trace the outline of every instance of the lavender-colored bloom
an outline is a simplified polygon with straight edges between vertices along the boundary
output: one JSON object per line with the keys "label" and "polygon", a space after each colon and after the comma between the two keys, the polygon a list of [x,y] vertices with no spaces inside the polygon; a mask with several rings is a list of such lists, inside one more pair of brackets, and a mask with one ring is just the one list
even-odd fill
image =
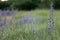
{"label": "lavender-colored bloom", "polygon": [[6,14],[9,15],[10,14],[10,10],[6,10]]}
{"label": "lavender-colored bloom", "polygon": [[0,27],[2,23],[1,24],[2,20],[2,10],[0,10]]}
{"label": "lavender-colored bloom", "polygon": [[18,20],[16,23],[16,25],[20,25],[24,27],[27,27],[27,23],[28,24],[32,22],[32,18],[30,16],[30,12],[27,12],[25,16],[19,19]]}
{"label": "lavender-colored bloom", "polygon": [[27,17],[23,19],[23,22],[28,23],[26,22],[31,22],[32,19],[29,17]]}
{"label": "lavender-colored bloom", "polygon": [[[2,28],[2,32],[3,34],[5,23],[4,25],[4,21],[2,21],[2,15],[3,11],[1,9],[0,11],[0,25]],[[6,19],[6,18],[5,17],[5,19]],[[5,22],[6,22],[6,21],[5,20]]]}
{"label": "lavender-colored bloom", "polygon": [[4,16],[5,14],[8,15],[10,14],[10,10],[3,10],[3,12]]}
{"label": "lavender-colored bloom", "polygon": [[27,13],[26,11],[26,14],[24,18],[24,22],[30,22],[32,19],[30,15],[30,14],[29,10]]}
{"label": "lavender-colored bloom", "polygon": [[4,11],[0,10],[0,14],[4,13],[2,12]]}
{"label": "lavender-colored bloom", "polygon": [[32,18],[30,17],[30,13],[28,11],[25,16],[26,17],[21,18],[20,22],[21,21],[23,23],[27,23],[31,22]]}

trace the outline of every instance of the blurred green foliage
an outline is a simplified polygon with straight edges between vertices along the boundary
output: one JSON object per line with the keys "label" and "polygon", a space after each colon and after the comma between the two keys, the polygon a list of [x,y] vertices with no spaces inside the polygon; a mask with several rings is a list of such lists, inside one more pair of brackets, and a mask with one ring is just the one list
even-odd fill
{"label": "blurred green foliage", "polygon": [[11,8],[22,10],[29,10],[38,8],[42,9],[40,8],[49,8],[50,4],[50,2],[53,1],[54,4],[54,8],[57,9],[59,9],[60,5],[60,0],[54,0],[55,1],[52,0],[8,0],[7,2],[0,2],[0,9],[8,9],[6,8],[13,9]]}

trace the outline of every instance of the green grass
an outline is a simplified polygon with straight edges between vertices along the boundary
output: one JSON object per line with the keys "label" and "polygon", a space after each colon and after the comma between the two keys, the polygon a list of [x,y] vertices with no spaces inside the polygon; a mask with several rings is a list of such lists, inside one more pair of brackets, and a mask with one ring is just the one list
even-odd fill
{"label": "green grass", "polygon": [[[17,14],[14,19],[13,22],[13,24],[9,26],[10,25],[6,26],[5,25],[3,36],[1,32],[0,33],[0,40],[3,40],[1,39],[6,40],[60,40],[60,10],[54,10],[54,17],[55,15],[54,19],[55,25],[55,30],[49,33],[52,33],[50,34],[47,33],[47,29],[48,25],[47,25],[50,11],[48,10],[34,10],[30,11],[30,13],[31,17],[40,16],[44,19],[41,21],[40,22],[40,23],[35,24],[31,23],[27,23],[27,27],[26,24],[20,25],[18,25],[16,26],[15,22],[20,18],[25,16],[26,14],[25,15],[26,11],[21,11],[18,13]],[[35,25],[37,29],[36,34],[33,33],[33,26]]]}

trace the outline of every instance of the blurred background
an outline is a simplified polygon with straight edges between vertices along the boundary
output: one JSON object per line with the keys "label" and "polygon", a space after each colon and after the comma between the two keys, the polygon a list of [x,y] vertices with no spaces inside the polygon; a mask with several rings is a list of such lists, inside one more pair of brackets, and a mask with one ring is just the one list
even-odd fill
{"label": "blurred background", "polygon": [[[46,9],[50,8],[50,4],[49,0],[0,0],[0,9],[10,9],[14,8],[12,9],[24,10],[29,10],[40,9],[44,9],[42,8]],[[53,4],[54,2],[54,9],[60,9],[60,0],[54,0]]]}

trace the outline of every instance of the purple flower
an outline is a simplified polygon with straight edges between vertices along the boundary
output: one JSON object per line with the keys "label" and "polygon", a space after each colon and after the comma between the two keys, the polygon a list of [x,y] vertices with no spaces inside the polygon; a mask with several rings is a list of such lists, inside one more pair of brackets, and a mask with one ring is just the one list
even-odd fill
{"label": "purple flower", "polygon": [[24,22],[30,22],[31,20],[31,18],[30,17],[26,17],[25,19],[24,17]]}
{"label": "purple flower", "polygon": [[25,17],[23,18],[23,22],[28,23],[26,22],[31,22],[32,20],[32,18],[30,16],[30,12],[27,12]]}
{"label": "purple flower", "polygon": [[0,12],[1,15],[3,13],[1,9]]}
{"label": "purple flower", "polygon": [[2,10],[0,10],[0,25],[1,27],[2,16]]}
{"label": "purple flower", "polygon": [[3,14],[9,15],[10,11],[8,10],[3,10]]}

